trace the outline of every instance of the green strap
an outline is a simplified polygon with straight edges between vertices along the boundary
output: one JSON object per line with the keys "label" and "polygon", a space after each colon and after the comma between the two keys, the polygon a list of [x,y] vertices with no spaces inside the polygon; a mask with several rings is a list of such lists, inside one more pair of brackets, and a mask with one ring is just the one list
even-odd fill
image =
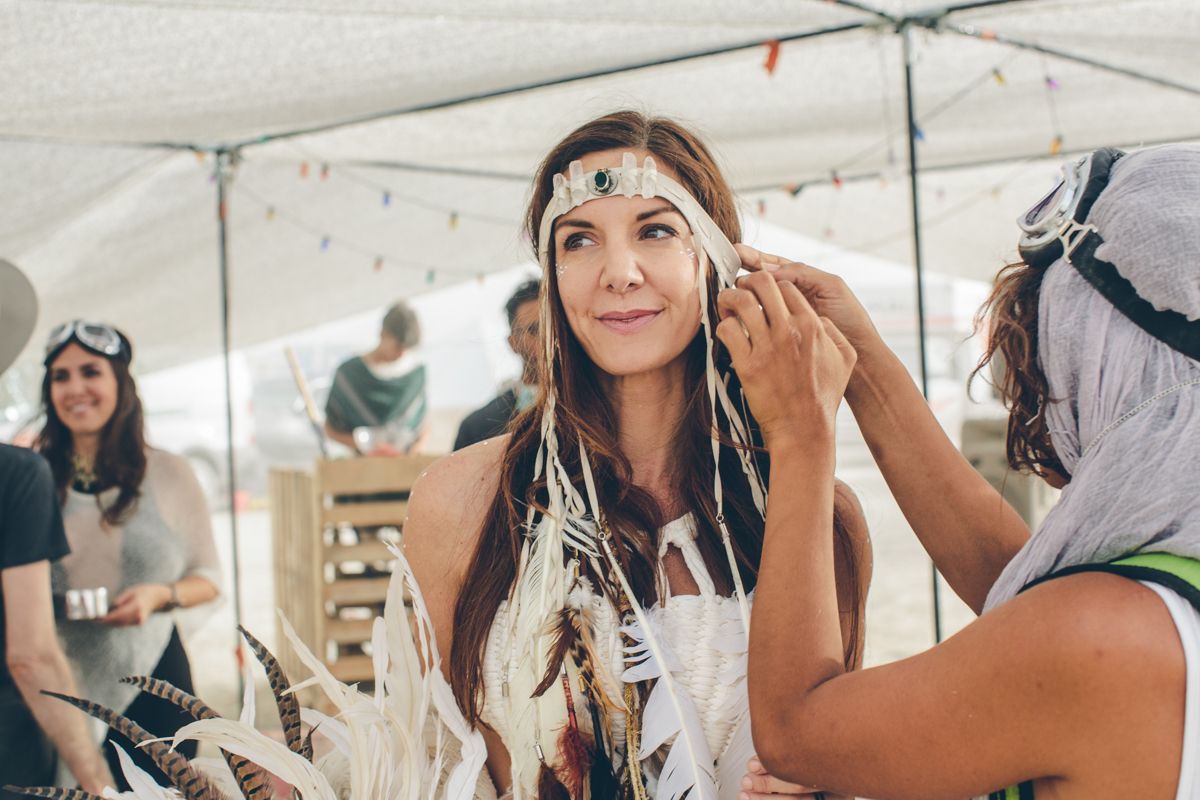
{"label": "green strap", "polygon": [[1114,565],[1144,567],[1170,573],[1196,587],[1200,589],[1200,561],[1168,553],[1146,553],[1119,559],[1110,563]]}
{"label": "green strap", "polygon": [[988,796],[990,800],[1034,800],[1033,785],[1031,781],[1027,781],[1018,785],[1009,787],[1001,791],[992,793]]}
{"label": "green strap", "polygon": [[1181,556],[1165,553],[1147,553],[1134,555],[1103,564],[1084,564],[1066,568],[1034,580],[1021,589],[1021,593],[1052,579],[1085,572],[1105,572],[1136,580],[1152,582],[1172,589],[1200,611],[1200,561]]}

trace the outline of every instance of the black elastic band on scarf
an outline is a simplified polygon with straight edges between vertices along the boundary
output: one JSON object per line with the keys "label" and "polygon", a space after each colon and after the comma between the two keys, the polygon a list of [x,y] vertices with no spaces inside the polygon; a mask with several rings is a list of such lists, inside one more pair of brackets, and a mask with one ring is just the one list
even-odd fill
{"label": "black elastic band on scarf", "polygon": [[1159,311],[1139,295],[1130,281],[1122,277],[1114,264],[1096,258],[1095,252],[1103,240],[1095,231],[1090,231],[1075,249],[1070,258],[1071,265],[1120,312],[1145,331],[1177,351],[1200,362],[1200,320],[1190,321],[1181,313],[1171,310]]}

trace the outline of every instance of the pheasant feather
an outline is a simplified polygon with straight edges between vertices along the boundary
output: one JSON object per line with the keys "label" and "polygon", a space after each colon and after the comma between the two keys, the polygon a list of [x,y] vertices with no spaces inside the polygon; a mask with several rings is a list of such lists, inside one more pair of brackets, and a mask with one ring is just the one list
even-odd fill
{"label": "pheasant feather", "polygon": [[305,750],[301,734],[301,723],[299,703],[294,694],[289,692],[291,684],[274,655],[256,638],[249,633],[244,627],[239,625],[238,630],[243,636],[257,659],[264,668],[276,702],[284,734],[289,748],[311,761],[312,757],[311,747]]}
{"label": "pheasant feather", "polygon": [[[186,711],[196,719],[212,719],[221,717],[204,702],[164,681],[150,677],[140,676],[123,677],[120,682],[135,686],[143,691],[166,700]],[[275,797],[269,776],[256,765],[242,757],[222,750],[223,755],[241,792],[247,800],[268,800]]]}
{"label": "pheasant feather", "polygon": [[223,800],[223,796],[210,782],[191,767],[186,758],[168,747],[134,722],[101,705],[89,701],[52,692],[42,691],[46,695],[55,697],[77,707],[115,729],[134,743],[141,746],[181,793],[189,800]]}

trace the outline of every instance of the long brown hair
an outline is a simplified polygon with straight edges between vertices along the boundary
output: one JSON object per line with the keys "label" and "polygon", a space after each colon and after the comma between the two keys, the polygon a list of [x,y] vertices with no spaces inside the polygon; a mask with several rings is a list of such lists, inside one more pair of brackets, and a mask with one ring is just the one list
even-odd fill
{"label": "long brown hair", "polygon": [[[558,343],[552,363],[539,347],[539,385],[557,387],[555,414],[559,456],[574,485],[582,487],[579,441],[587,448],[600,505],[614,534],[614,547],[640,603],[651,604],[663,589],[657,582],[657,532],[666,521],[654,495],[632,483],[632,467],[617,444],[617,413],[602,388],[597,371],[570,330],[559,299],[553,249],[541,292],[549,292],[550,330]],[[545,478],[531,484],[547,392],[541,392],[538,402],[515,419],[500,469],[501,480],[486,517],[455,608],[453,643],[449,659],[451,683],[460,708],[473,725],[480,721],[483,655],[498,606],[509,596],[515,582],[529,505],[544,514],[548,498]],[[587,154],[611,149],[644,150],[671,169],[732,243],[740,241],[741,233],[734,198],[707,147],[692,133],[674,121],[623,110],[586,123],[553,148],[538,170],[525,223],[536,253],[541,219],[553,193],[553,177]],[[716,521],[712,451],[712,413],[705,384],[706,344],[702,330],[687,349],[685,410],[674,435],[672,477],[678,497],[696,516],[697,544],[719,592],[730,594],[733,582]],[[764,523],[754,504],[747,479],[731,442],[722,440],[719,460],[725,500],[724,511],[742,581],[747,591],[754,587],[762,552]],[[717,320],[715,275],[709,272],[708,317]],[[714,354],[721,372],[731,372],[728,355],[718,342]],[[769,459],[760,446],[755,452],[764,480],[769,478]],[[844,551],[854,558],[846,530],[834,520]],[[741,397],[735,375],[728,390],[732,398]],[[855,613],[852,650],[857,648],[859,619]],[[606,574],[598,582],[601,587],[613,585]],[[846,663],[853,663],[858,655],[851,651]],[[752,437],[758,430],[751,419]]]}
{"label": "long brown hair", "polygon": [[[146,470],[143,408],[128,364],[119,359],[106,357],[113,370],[118,386],[117,404],[112,415],[101,431],[94,469],[100,488],[120,487],[119,495],[112,504],[104,507],[98,494],[96,500],[102,511],[101,521],[110,527],[120,524],[135,512]],[[73,438],[71,432],[59,417],[51,399],[53,361],[46,370],[42,386],[42,400],[47,422],[37,437],[35,447],[50,463],[61,503],[65,503],[72,476],[71,456],[73,448]]]}
{"label": "long brown hair", "polygon": [[1038,315],[1040,291],[1046,270],[1019,262],[1005,266],[997,276],[992,292],[976,316],[975,331],[986,325],[988,329],[986,349],[971,377],[994,364],[1002,369],[992,371],[996,386],[1009,413],[1006,447],[1008,462],[1013,469],[1031,472],[1045,478],[1047,468],[1066,478],[1070,475],[1056,455],[1052,445],[1044,411],[1045,404],[1057,401],[1049,396],[1047,381],[1038,361]]}

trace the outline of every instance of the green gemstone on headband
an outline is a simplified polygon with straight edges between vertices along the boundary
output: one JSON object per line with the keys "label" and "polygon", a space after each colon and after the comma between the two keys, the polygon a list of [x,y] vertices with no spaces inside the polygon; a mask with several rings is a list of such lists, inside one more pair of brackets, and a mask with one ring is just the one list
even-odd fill
{"label": "green gemstone on headband", "polygon": [[611,174],[606,168],[596,171],[593,180],[595,193],[599,195],[606,195],[611,193],[615,187],[615,183]]}

